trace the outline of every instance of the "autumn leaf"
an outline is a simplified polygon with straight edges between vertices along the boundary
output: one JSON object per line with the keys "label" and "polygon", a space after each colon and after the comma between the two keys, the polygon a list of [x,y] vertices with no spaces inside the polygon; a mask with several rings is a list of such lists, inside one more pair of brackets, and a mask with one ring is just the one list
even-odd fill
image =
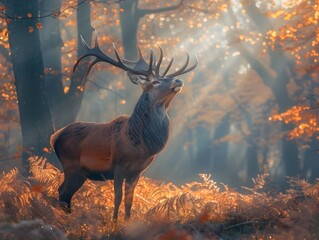
{"label": "autumn leaf", "polygon": [[36,25],[36,26],[39,30],[43,29],[43,26],[41,22],[37,22]]}
{"label": "autumn leaf", "polygon": [[60,13],[58,11],[54,11],[53,14],[54,17],[58,17]]}
{"label": "autumn leaf", "polygon": [[83,86],[78,86],[77,89],[81,92],[85,91],[84,90]]}
{"label": "autumn leaf", "polygon": [[31,13],[27,13],[27,17],[30,18],[32,18],[32,14]]}
{"label": "autumn leaf", "polygon": [[48,153],[49,151],[49,149],[45,147],[44,149],[43,147],[43,151]]}
{"label": "autumn leaf", "polygon": [[65,86],[64,88],[64,92],[65,94],[68,93],[69,89],[69,86]]}
{"label": "autumn leaf", "polygon": [[35,32],[34,31],[34,27],[30,26],[29,27],[28,29],[29,33]]}
{"label": "autumn leaf", "polygon": [[33,185],[31,186],[31,190],[35,192],[40,192],[40,193],[44,191],[44,187],[42,185],[36,184],[38,185]]}

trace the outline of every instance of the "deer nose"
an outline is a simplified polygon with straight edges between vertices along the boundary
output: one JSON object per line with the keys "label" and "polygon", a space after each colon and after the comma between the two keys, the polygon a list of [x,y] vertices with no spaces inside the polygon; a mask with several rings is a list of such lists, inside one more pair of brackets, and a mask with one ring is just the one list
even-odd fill
{"label": "deer nose", "polygon": [[179,79],[177,79],[176,78],[175,83],[179,85],[183,85],[183,81]]}

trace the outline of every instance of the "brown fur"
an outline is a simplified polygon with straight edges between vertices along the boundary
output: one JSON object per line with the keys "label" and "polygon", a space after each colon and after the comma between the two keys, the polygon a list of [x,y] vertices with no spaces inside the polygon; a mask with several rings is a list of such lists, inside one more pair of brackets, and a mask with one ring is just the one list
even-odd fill
{"label": "brown fur", "polygon": [[[130,214],[131,199],[133,198],[133,191],[138,179],[140,173],[149,165],[153,158],[140,164],[134,164],[124,159],[133,159],[140,162],[143,154],[136,150],[132,145],[128,137],[127,130],[128,118],[123,116],[115,119],[109,123],[83,123],[77,122],[69,125],[64,128],[57,131],[51,138],[51,142],[62,164],[65,175],[65,179],[63,183],[59,188],[59,199],[63,204],[66,210],[70,212],[71,199],[73,195],[83,184],[87,178],[95,180],[101,180],[114,179],[115,175],[119,181],[115,181],[115,186],[120,192],[118,185],[121,187],[125,176],[126,180],[126,190],[127,188],[126,198],[127,212],[126,217],[128,218]],[[122,196],[121,191],[118,195],[117,205],[119,205]],[[118,207],[114,214],[114,219],[116,219],[118,214]]]}
{"label": "brown fur", "polygon": [[[145,148],[138,148],[134,147],[128,135],[128,117],[121,116],[108,123],[85,123],[79,122],[73,123],[57,131],[51,138],[51,144],[56,150],[57,154],[65,157],[69,160],[64,162],[63,158],[60,158],[63,167],[67,167],[69,165],[79,164],[81,168],[89,170],[93,172],[102,172],[110,170],[117,164],[121,164],[121,168],[125,169],[125,172],[136,171],[141,171],[145,169],[144,164],[140,165],[137,169],[135,164],[133,165],[124,160],[128,158],[138,160],[144,157],[146,150]],[[58,147],[56,145],[57,139],[61,142]],[[68,146],[74,146],[71,148]]]}

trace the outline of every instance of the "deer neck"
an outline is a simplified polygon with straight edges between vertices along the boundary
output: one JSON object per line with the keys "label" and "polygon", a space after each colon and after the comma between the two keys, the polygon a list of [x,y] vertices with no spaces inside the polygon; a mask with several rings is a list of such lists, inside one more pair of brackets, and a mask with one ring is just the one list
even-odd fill
{"label": "deer neck", "polygon": [[148,152],[152,155],[156,154],[161,151],[164,147],[167,141],[169,132],[169,120],[165,106],[165,104],[161,103],[152,103],[152,102],[148,93],[144,93],[140,98],[134,109],[134,111],[129,120],[129,136],[135,147],[141,146],[145,146]]}

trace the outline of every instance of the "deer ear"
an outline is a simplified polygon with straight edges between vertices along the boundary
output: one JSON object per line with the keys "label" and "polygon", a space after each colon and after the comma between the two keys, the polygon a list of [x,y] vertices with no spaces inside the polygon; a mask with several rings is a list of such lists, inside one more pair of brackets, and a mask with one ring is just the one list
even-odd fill
{"label": "deer ear", "polygon": [[133,84],[138,85],[138,84],[140,81],[140,77],[138,75],[131,72],[127,72],[127,74],[129,78]]}

